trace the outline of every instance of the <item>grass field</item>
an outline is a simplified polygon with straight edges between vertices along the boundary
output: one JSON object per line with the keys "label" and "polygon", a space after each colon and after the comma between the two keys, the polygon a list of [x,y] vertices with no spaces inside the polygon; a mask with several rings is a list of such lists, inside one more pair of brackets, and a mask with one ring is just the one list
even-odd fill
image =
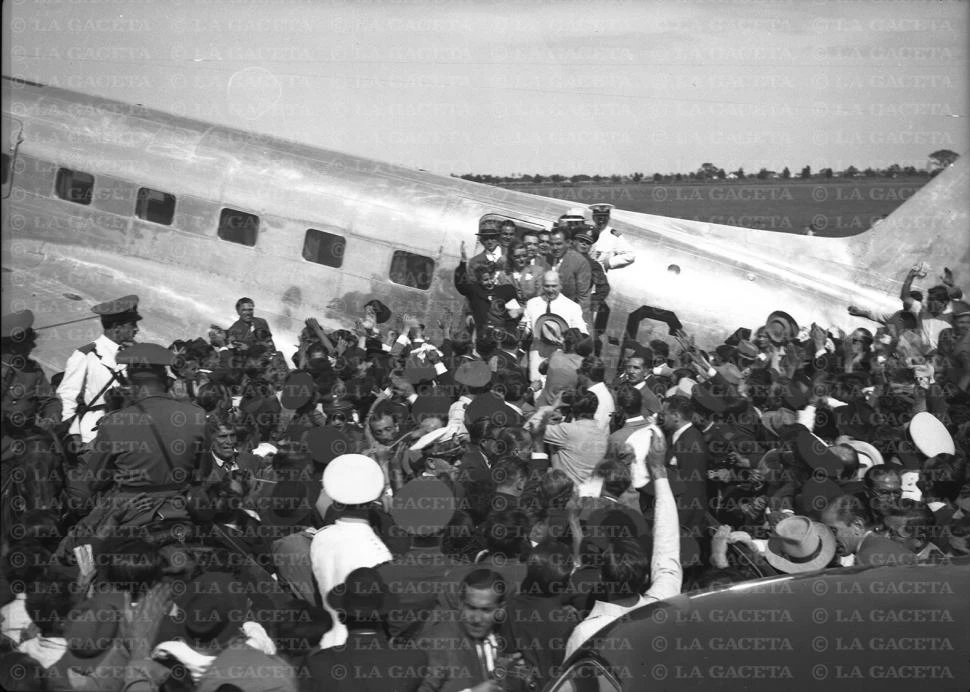
{"label": "grass field", "polygon": [[801,234],[810,229],[818,236],[849,236],[865,231],[876,221],[888,215],[922,187],[929,179],[925,177],[891,179],[763,180],[753,179],[699,183],[581,184],[555,184],[507,185],[509,189],[573,201],[585,205],[600,202],[608,202],[621,209],[638,212],[745,227]]}

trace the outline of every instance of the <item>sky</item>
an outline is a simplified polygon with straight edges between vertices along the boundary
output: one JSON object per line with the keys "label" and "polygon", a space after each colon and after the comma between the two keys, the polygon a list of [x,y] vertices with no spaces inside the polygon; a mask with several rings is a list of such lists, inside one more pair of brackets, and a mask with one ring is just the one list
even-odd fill
{"label": "sky", "polygon": [[440,173],[544,174],[689,172],[707,161],[727,170],[845,167],[926,166],[929,153],[945,148],[962,154],[968,150],[968,2],[957,0],[635,0],[495,1],[425,0],[9,0],[3,3],[4,37],[3,73],[322,147]]}

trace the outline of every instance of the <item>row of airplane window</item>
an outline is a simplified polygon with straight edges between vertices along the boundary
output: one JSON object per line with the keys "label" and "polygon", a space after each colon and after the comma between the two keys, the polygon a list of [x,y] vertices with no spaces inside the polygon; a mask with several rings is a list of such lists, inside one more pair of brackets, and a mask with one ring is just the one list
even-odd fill
{"label": "row of airplane window", "polygon": [[[429,290],[434,275],[435,261],[427,256],[396,249],[392,255],[389,273],[390,280],[395,283],[422,290]],[[341,268],[345,256],[347,240],[344,236],[308,227],[305,234],[302,255],[305,260],[328,267]],[[260,220],[257,215],[224,206],[220,212],[217,235],[222,240],[253,248],[257,243]],[[175,215],[176,197],[163,191],[143,187],[138,189],[134,211],[138,218],[161,225],[171,226]],[[93,175],[72,169],[59,168],[55,181],[55,194],[61,199],[81,205],[89,206],[93,199],[95,179]]]}

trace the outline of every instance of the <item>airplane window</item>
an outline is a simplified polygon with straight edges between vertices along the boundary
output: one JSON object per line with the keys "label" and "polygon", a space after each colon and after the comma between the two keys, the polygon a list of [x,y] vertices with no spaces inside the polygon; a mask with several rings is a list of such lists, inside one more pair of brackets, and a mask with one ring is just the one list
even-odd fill
{"label": "airplane window", "polygon": [[338,235],[315,229],[308,229],[305,236],[303,251],[303,258],[309,261],[331,267],[338,268],[342,266],[346,243],[346,239]]}
{"label": "airplane window", "polygon": [[570,667],[555,684],[551,692],[620,692],[620,685],[601,664],[592,660],[586,660],[578,662]]}
{"label": "airplane window", "polygon": [[2,175],[2,180],[0,180],[0,185],[5,185],[8,183],[10,176],[10,169],[12,161],[11,157],[7,153],[2,153],[0,156],[2,156],[2,168],[0,168],[0,175]]}
{"label": "airplane window", "polygon": [[404,251],[395,251],[393,255],[390,272],[390,280],[395,283],[424,290],[430,288],[432,281],[435,264],[434,260],[428,257]]}
{"label": "airplane window", "polygon": [[176,198],[172,195],[147,188],[139,188],[135,213],[139,218],[163,225],[171,225],[174,215]]}
{"label": "airplane window", "polygon": [[94,186],[94,177],[89,174],[60,167],[56,176],[55,191],[58,197],[65,200],[84,205],[90,205]]}
{"label": "airplane window", "polygon": [[220,215],[218,235],[221,239],[251,247],[256,245],[259,222],[259,217],[248,213],[228,208],[223,208]]}

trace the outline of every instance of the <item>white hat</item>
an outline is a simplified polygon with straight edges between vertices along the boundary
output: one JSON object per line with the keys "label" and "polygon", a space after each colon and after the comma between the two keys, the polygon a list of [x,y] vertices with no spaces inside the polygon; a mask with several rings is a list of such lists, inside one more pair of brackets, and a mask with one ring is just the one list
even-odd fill
{"label": "white hat", "polygon": [[909,424],[909,434],[917,447],[926,457],[932,457],[941,454],[955,454],[955,443],[943,423],[929,412],[923,411],[914,415]]}
{"label": "white hat", "polygon": [[559,218],[578,218],[585,219],[586,215],[586,210],[581,207],[575,207],[568,209],[566,213]]}
{"label": "white hat", "polygon": [[335,501],[347,505],[363,504],[376,500],[383,492],[385,481],[382,469],[377,462],[369,457],[359,454],[344,454],[334,458],[327,466],[322,477],[322,485],[326,494]]}

